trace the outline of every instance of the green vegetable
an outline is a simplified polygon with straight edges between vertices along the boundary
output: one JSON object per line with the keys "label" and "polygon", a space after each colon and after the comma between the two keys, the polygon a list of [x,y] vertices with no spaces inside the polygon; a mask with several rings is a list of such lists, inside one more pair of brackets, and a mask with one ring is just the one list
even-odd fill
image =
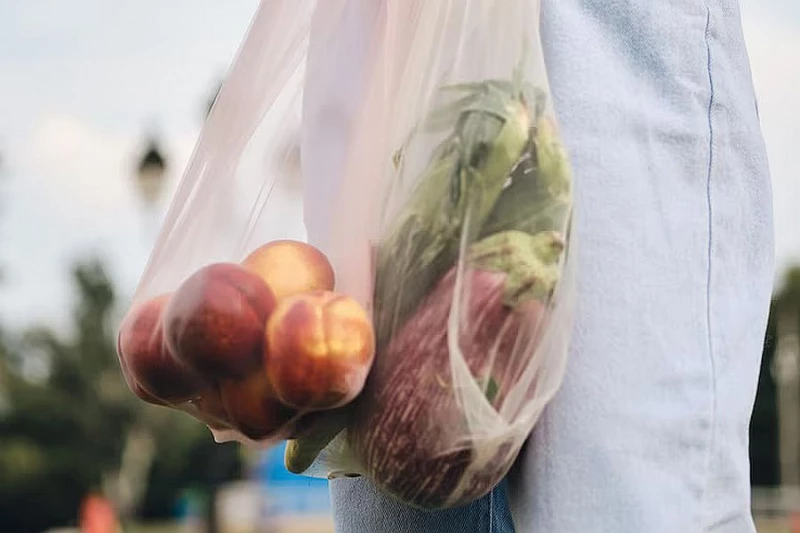
{"label": "green vegetable", "polygon": [[[489,237],[471,248],[470,256],[481,268],[509,272],[504,295],[507,302],[520,301],[532,296],[543,300],[558,280],[558,265],[551,262],[564,246],[559,234],[552,231],[535,236],[523,232],[536,233],[546,229],[563,231],[569,213],[571,176],[557,138],[541,118],[544,106],[543,92],[516,80],[512,81],[491,81],[447,87],[444,91],[463,95],[429,114],[421,128],[428,132],[450,129],[450,133],[434,151],[410,198],[377,248],[374,300],[374,319],[380,358],[382,350],[441,278],[457,261],[463,241]],[[348,408],[329,414],[309,431],[288,443],[285,458],[287,469],[299,473],[306,471],[325,447],[345,428]],[[500,391],[496,381],[490,377],[485,388],[487,398],[492,401]],[[395,154],[394,164],[402,170],[404,147]]]}
{"label": "green vegetable", "polygon": [[379,347],[385,345],[394,330],[399,327],[436,282],[453,264],[458,256],[463,235],[475,237],[492,211],[511,172],[520,159],[527,145],[541,100],[533,89],[520,83],[490,81],[484,83],[453,86],[448,91],[467,91],[466,95],[430,115],[426,123],[428,129],[436,130],[448,123],[455,124],[453,131],[436,150],[408,202],[378,247],[374,299],[375,324]]}
{"label": "green vegetable", "polygon": [[543,231],[551,230],[564,233],[568,227],[572,209],[572,176],[567,157],[554,123],[548,118],[541,118],[521,160],[510,176],[510,184],[503,192],[495,205],[494,209],[481,231],[481,238],[508,230],[518,230],[533,234]]}
{"label": "green vegetable", "polygon": [[487,237],[471,246],[469,256],[471,266],[478,269],[496,272],[504,272],[507,276],[504,287],[504,303],[513,309],[523,302],[533,298],[547,304],[560,277],[560,258],[566,245],[560,233],[555,231],[545,231],[532,235],[523,231],[510,230]]}
{"label": "green vegetable", "polygon": [[[460,400],[460,388],[451,366],[452,348],[456,343],[464,362],[489,403],[488,409],[500,410],[527,364],[527,352],[520,352],[519,344],[529,347],[539,341],[537,326],[546,322],[549,311],[548,296],[558,278],[558,265],[564,245],[558,233],[549,231],[533,235],[524,232],[510,231],[488,237],[468,247],[465,270],[456,265],[438,282],[397,332],[375,363],[361,402],[357,404],[347,435],[368,476],[382,491],[409,505],[432,510],[463,505],[484,495],[501,480],[515,459],[518,449],[516,435],[477,436],[471,423],[479,423],[481,410],[467,407]],[[455,331],[449,322],[457,301],[460,326]],[[528,398],[537,392],[532,388],[521,393]]]}
{"label": "green vegetable", "polygon": [[328,411],[322,411],[309,414],[299,422],[298,434],[297,438],[287,441],[284,457],[285,466],[289,472],[300,474],[309,469],[319,454],[344,428],[350,412],[346,407]]}
{"label": "green vegetable", "polygon": [[489,403],[493,403],[499,391],[499,387],[496,380],[494,378],[490,377],[487,384],[485,388],[485,395]]}

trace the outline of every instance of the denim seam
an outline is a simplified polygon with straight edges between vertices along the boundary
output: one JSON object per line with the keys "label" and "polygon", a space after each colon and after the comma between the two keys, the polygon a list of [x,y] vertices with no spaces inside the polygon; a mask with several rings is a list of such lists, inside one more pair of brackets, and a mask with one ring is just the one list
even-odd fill
{"label": "denim seam", "polygon": [[705,509],[710,481],[710,470],[716,435],[717,393],[717,377],[712,330],[712,313],[711,306],[713,274],[712,270],[713,242],[713,216],[712,181],[715,159],[715,133],[713,121],[713,110],[716,102],[714,82],[712,70],[711,33],[711,12],[708,2],[705,2],[707,21],[706,19],[705,37],[709,91],[709,96],[707,114],[709,139],[706,184],[706,195],[708,218],[707,277],[706,284],[706,312],[707,346],[709,362],[711,387],[711,412],[707,454],[704,471],[705,475],[701,496],[698,522],[702,531],[704,525]]}

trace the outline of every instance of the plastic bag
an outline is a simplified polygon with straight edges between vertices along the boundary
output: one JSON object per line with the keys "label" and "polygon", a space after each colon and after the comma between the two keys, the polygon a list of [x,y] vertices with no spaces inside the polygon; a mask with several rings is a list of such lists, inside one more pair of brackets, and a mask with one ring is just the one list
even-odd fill
{"label": "plastic bag", "polygon": [[[129,384],[140,397],[182,409],[208,424],[217,439],[265,445],[288,438],[287,468],[313,476],[366,475],[385,492],[410,505],[433,509],[462,505],[487,493],[508,471],[542,411],[560,385],[564,373],[574,297],[571,173],[554,118],[538,29],[538,0],[476,1],[372,0],[272,0],[262,2],[177,192],[120,335],[120,360]],[[277,239],[308,240],[311,248],[283,242],[293,252],[273,257],[270,268],[301,277],[306,291],[277,291],[272,302],[236,268],[254,253]],[[136,368],[136,333],[164,365],[152,373],[178,392],[165,400]],[[302,178],[306,233],[286,223],[300,208],[285,192]],[[213,299],[229,313],[198,325],[185,318]],[[186,362],[176,337],[217,358],[204,366]],[[279,373],[273,367],[277,352],[292,355]],[[231,290],[223,297],[207,289],[212,280]],[[349,391],[332,398],[330,389],[314,397],[313,386]],[[323,265],[326,257],[335,274],[335,294]],[[207,324],[226,332],[224,342],[208,334]],[[337,322],[326,315],[336,302],[342,303]],[[298,265],[297,255],[322,255]],[[175,294],[188,294],[183,305],[174,304]],[[244,342],[260,333],[263,345]],[[288,147],[300,145],[299,163]],[[239,354],[259,352],[259,362]]]}

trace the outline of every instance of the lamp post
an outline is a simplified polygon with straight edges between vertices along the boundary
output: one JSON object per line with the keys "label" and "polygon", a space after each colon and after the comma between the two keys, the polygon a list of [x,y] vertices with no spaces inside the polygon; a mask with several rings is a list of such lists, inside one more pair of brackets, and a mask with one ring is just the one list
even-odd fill
{"label": "lamp post", "polygon": [[164,190],[167,167],[167,161],[157,140],[151,135],[136,167],[135,179],[137,192],[147,214],[148,234],[155,233],[157,228],[151,227],[158,225],[154,210]]}
{"label": "lamp post", "polygon": [[151,137],[137,167],[136,179],[137,181],[137,188],[141,198],[148,208],[155,204],[163,191],[164,179],[166,171],[166,161],[156,140]]}

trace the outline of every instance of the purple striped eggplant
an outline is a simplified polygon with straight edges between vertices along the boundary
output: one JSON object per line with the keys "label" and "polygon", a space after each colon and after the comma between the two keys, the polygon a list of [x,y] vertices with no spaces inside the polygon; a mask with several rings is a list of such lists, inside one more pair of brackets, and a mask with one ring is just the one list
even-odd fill
{"label": "purple striped eggplant", "polygon": [[[454,387],[448,324],[456,290],[457,273],[455,268],[444,276],[378,355],[348,433],[352,445],[363,464],[366,474],[380,489],[407,504],[423,508],[447,508],[466,504],[488,493],[506,475],[522,444],[513,434],[506,439],[492,435],[486,440],[473,436]],[[547,303],[557,276],[557,265],[542,262],[542,250],[550,246],[550,256],[558,258],[564,244],[553,231],[534,236],[517,232],[504,232],[481,241],[471,248],[470,267],[464,272],[459,312],[458,345],[474,379],[492,407],[497,410],[526,367],[537,335],[547,315]]]}

